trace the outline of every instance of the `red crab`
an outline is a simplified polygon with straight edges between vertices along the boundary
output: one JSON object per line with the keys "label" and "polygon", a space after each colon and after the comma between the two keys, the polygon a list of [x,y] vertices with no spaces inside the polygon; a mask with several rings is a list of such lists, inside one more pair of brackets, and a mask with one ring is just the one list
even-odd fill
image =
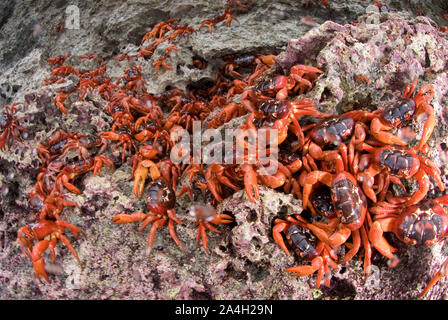
{"label": "red crab", "polygon": [[16,106],[22,103],[14,103],[11,107],[7,106],[8,105],[4,106],[4,109],[0,115],[0,151],[6,150],[6,146],[10,148],[12,139],[22,142],[20,135],[20,131],[29,131],[17,123],[25,117],[15,118],[14,119],[14,115],[17,110]]}
{"label": "red crab", "polygon": [[140,143],[144,143],[151,139],[157,140],[162,130],[162,127],[160,122],[159,117],[149,114],[137,119],[135,123],[135,131],[139,133],[134,136],[136,140],[140,141]]}
{"label": "red crab", "polygon": [[361,172],[358,175],[358,180],[362,182],[363,191],[372,201],[376,202],[377,198],[373,188],[375,176],[379,174],[387,174],[384,178],[384,186],[377,191],[383,191],[382,201],[386,192],[390,181],[404,187],[399,178],[409,179],[413,178],[418,180],[419,188],[406,203],[406,205],[416,204],[426,197],[426,195],[431,185],[428,175],[433,176],[437,183],[440,191],[444,191],[444,186],[441,180],[441,172],[432,161],[416,154],[412,149],[407,149],[391,146],[385,146],[381,148],[369,148],[370,154],[361,156],[360,165]]}
{"label": "red crab", "polygon": [[[363,111],[351,111],[337,117],[333,116],[323,120],[319,123],[308,126],[306,130],[312,128],[305,138],[302,131],[298,131],[298,144],[294,150],[302,148],[303,164],[307,171],[316,170],[317,166],[315,165],[314,160],[327,161],[336,161],[336,165],[341,168],[342,164],[345,171],[350,171],[357,172],[355,164],[358,160],[355,153],[355,148],[365,140],[367,127],[362,121],[362,119],[366,113]],[[333,146],[337,147],[337,151],[333,150],[322,151],[322,147]],[[344,141],[351,138],[348,147]]]}
{"label": "red crab", "polygon": [[299,256],[311,261],[311,265],[302,265],[288,268],[284,271],[289,272],[294,276],[306,276],[318,272],[315,288],[319,288],[322,281],[325,277],[325,285],[330,286],[330,278],[329,273],[331,268],[335,270],[340,269],[335,261],[337,257],[333,252],[330,246],[323,242],[317,239],[315,235],[307,228],[308,222],[303,219],[299,214],[287,217],[286,221],[281,219],[275,219],[273,230],[273,237],[275,242],[289,255],[289,251],[283,240],[282,233],[285,235],[289,244]]}
{"label": "red crab", "polygon": [[182,171],[181,166],[182,165],[174,163],[170,158],[166,158],[157,162],[157,166],[160,172],[161,177],[166,181],[170,183],[173,190],[176,190],[178,181],[180,176],[181,176]]}
{"label": "red crab", "polygon": [[180,111],[172,111],[169,115],[165,122],[164,129],[169,130],[175,124],[184,126],[183,127],[190,132],[193,128],[195,121],[201,121],[207,117],[210,114],[211,110],[208,104],[202,101],[196,100],[195,101],[186,103],[183,105]]}
{"label": "red crab", "polygon": [[[323,4],[323,5],[328,7],[329,5],[327,0],[312,0],[314,1],[312,2],[319,3],[319,1]],[[308,7],[310,2],[310,0],[306,0],[305,5],[305,7]]]}
{"label": "red crab", "polygon": [[125,113],[130,114],[131,113],[131,109],[137,112],[143,114],[147,114],[153,110],[145,104],[138,98],[122,90],[116,90],[110,99],[110,102],[106,110],[112,114],[112,115],[118,110]]}
{"label": "red crab", "polygon": [[108,144],[107,140],[99,137],[90,136],[79,134],[69,135],[65,144],[62,148],[62,152],[61,156],[63,157],[67,155],[67,153],[76,150],[78,151],[78,157],[81,159],[86,159],[90,158],[90,154],[88,150],[99,147],[100,149],[97,154],[102,154],[106,148],[107,148]]}
{"label": "red crab", "polygon": [[176,196],[170,185],[160,177],[154,181],[149,188],[148,194],[146,198],[146,203],[150,212],[146,213],[140,212],[134,212],[130,214],[121,213],[113,217],[112,221],[117,224],[143,221],[140,231],[144,230],[148,224],[153,223],[150,232],[148,244],[151,249],[153,243],[156,230],[164,225],[168,222],[169,233],[178,246],[182,249],[184,249],[174,230],[174,222],[181,224],[183,223],[176,217],[174,208],[176,203]]}
{"label": "red crab", "polygon": [[[249,85],[253,85],[262,74],[267,70],[273,66],[275,62],[276,56],[271,54],[272,55],[258,55],[256,61],[255,59],[256,66],[254,72],[247,78],[247,82]],[[276,79],[280,76],[277,76],[273,79]]]}
{"label": "red crab", "polygon": [[62,66],[66,60],[71,56],[69,55],[62,56],[62,55],[60,56],[52,57],[47,59],[47,62],[52,65],[56,67]]}
{"label": "red crab", "polygon": [[231,180],[231,175],[226,171],[226,167],[224,165],[220,165],[213,162],[205,172],[205,178],[207,186],[217,201],[220,202],[223,200],[221,196],[222,192],[221,189],[221,185],[224,185],[230,188],[236,192],[241,189],[233,184]]}
{"label": "red crab", "polygon": [[[236,94],[242,94],[245,90],[248,85],[248,83],[242,80],[236,79],[235,78],[232,82],[232,86],[230,88],[227,92],[227,94],[225,98],[224,103]],[[215,96],[213,97],[217,97],[219,96]]]}
{"label": "red crab", "polygon": [[133,156],[133,168],[132,172],[134,180],[133,194],[138,197],[143,193],[144,185],[149,172],[153,181],[159,178],[161,174],[156,164],[152,161],[160,154],[159,150],[148,144],[141,147],[138,153]]}
{"label": "red crab", "polygon": [[112,131],[102,132],[99,136],[108,140],[117,141],[119,142],[111,149],[115,149],[122,146],[122,162],[124,163],[127,151],[132,152],[132,149],[136,150],[136,148],[132,134],[133,134],[133,130],[127,126],[123,125],[117,125]]}
{"label": "red crab", "polygon": [[171,66],[167,65],[165,61],[169,56],[171,51],[173,50],[178,51],[179,49],[174,45],[172,45],[166,48],[166,54],[160,58],[156,59],[153,63],[153,67],[154,66],[156,70],[156,74],[158,74],[159,68],[160,67],[162,67],[167,70],[173,70],[173,68]]}
{"label": "red crab", "polygon": [[299,65],[292,66],[290,70],[290,74],[288,77],[288,90],[292,90],[293,94],[299,91],[299,94],[302,94],[308,91],[312,88],[312,82],[318,78],[319,74],[323,73],[323,71],[317,68],[311,66]]}
{"label": "red crab", "polygon": [[248,67],[254,65],[257,58],[255,55],[249,55],[251,54],[247,55],[244,55],[236,57],[230,55],[230,59],[225,59],[227,60],[225,63],[224,70],[226,75],[233,75],[231,76],[241,79],[244,77],[239,73],[234,70],[243,67]]}
{"label": "red crab", "polygon": [[[55,260],[55,253],[54,249],[58,240],[62,241],[68,248],[77,261],[82,266],[81,262],[76,252],[64,234],[65,229],[69,229],[77,239],[79,232],[85,237],[85,234],[77,227],[72,225],[65,221],[59,220],[55,221],[47,220],[43,220],[35,224],[27,225],[19,229],[18,234],[18,241],[25,256],[32,260],[36,278],[42,283],[41,276],[50,284],[50,280],[45,270],[45,262],[41,255],[45,251],[49,248],[53,263]],[[33,242],[38,241],[37,244]]]}
{"label": "red crab", "polygon": [[141,42],[142,44],[146,41],[153,39],[162,38],[165,32],[166,32],[173,29],[172,23],[178,20],[178,19],[173,18],[175,19],[170,19],[166,22],[163,21],[155,25],[151,30],[151,31],[145,34]]}
{"label": "red crab", "polygon": [[45,164],[42,168],[40,172],[37,177],[37,181],[35,185],[34,189],[40,196],[44,197],[51,193],[54,188],[57,177],[65,165],[65,161],[62,159],[54,159],[54,160]]}
{"label": "red crab", "polygon": [[212,120],[208,122],[208,127],[211,128],[217,128],[225,123],[229,122],[231,119],[242,116],[246,113],[246,111],[242,106],[241,104],[238,104],[234,102],[229,103],[223,107],[219,114]]}
{"label": "red crab", "polygon": [[112,169],[113,168],[113,164],[112,160],[102,155],[98,155],[93,158],[84,159],[72,163],[66,164],[58,175],[55,182],[55,187],[62,195],[63,191],[63,186],[65,186],[69,191],[77,194],[81,194],[81,191],[70,182],[80,175],[85,173],[93,169],[95,175],[99,174],[101,170],[103,164],[105,164]]}
{"label": "red crab", "polygon": [[208,254],[210,254],[207,248],[207,241],[206,230],[208,229],[214,232],[220,233],[213,225],[226,224],[233,222],[233,218],[227,214],[217,213],[215,208],[213,206],[209,205],[193,204],[190,209],[190,215],[196,218],[196,223],[198,230],[196,240],[198,244],[201,238],[204,251]]}
{"label": "red crab", "polygon": [[[317,78],[319,74],[324,73],[319,69],[311,66],[301,65],[295,65],[290,70],[290,75],[287,77],[283,75],[277,75],[272,78],[259,81],[253,89],[246,89],[241,97],[242,102],[249,111],[253,112],[254,107],[253,104],[257,102],[260,98],[266,100],[275,95],[275,100],[285,100],[288,96],[290,91],[295,94],[298,90],[300,94],[302,94],[308,91],[312,88],[312,84]],[[267,60],[267,63],[273,63],[275,56],[268,56],[272,58]],[[252,80],[254,75],[252,75],[250,80]],[[262,68],[258,71],[261,72]]]}
{"label": "red crab", "polygon": [[67,65],[63,65],[56,68],[52,69],[51,74],[51,76],[67,76],[71,74],[75,74],[78,75],[80,74],[78,70],[74,69],[73,66]]}
{"label": "red crab", "polygon": [[323,72],[319,69],[311,66],[301,65],[295,65],[290,70],[290,75],[287,77],[283,75],[277,75],[270,79],[266,79],[258,82],[253,89],[248,89],[244,91],[241,100],[244,106],[251,112],[253,112],[256,104],[261,100],[267,100],[275,95],[275,100],[285,100],[288,96],[290,91],[295,94],[300,89],[300,95],[308,91],[312,88],[312,84],[319,74]]}
{"label": "red crab", "polygon": [[207,19],[203,21],[198,29],[199,31],[203,26],[208,25],[209,32],[212,34],[212,27],[216,25],[218,23],[224,20],[226,20],[226,24],[229,28],[230,27],[232,19],[234,19],[238,21],[237,19],[232,17],[233,10],[231,9],[225,9],[223,13],[220,15],[212,19]]}
{"label": "red crab", "polygon": [[[302,116],[307,115],[319,117],[323,117],[328,116],[313,108],[316,105],[309,99],[304,99],[291,102],[284,100],[258,100],[256,104],[251,103],[251,113],[241,128],[242,130],[252,129],[255,133],[257,129],[264,128],[277,130],[278,136],[277,144],[281,144],[286,138],[288,134],[288,130],[292,130],[295,134],[301,130],[297,120]],[[243,101],[243,105],[247,106],[248,104]]]}
{"label": "red crab", "polygon": [[[241,0],[235,0],[237,6],[238,6],[245,9],[249,9],[250,8],[246,5],[242,4]],[[229,7],[234,7],[234,0],[227,0],[227,2],[229,5]],[[248,3],[252,2],[252,0],[248,0]]]}
{"label": "red crab", "polygon": [[43,196],[39,191],[34,190],[29,194],[30,201],[35,209],[39,209],[39,219],[42,220],[55,219],[60,222],[60,213],[63,211],[64,207],[75,207],[80,209],[76,203],[72,201],[65,200],[62,194],[55,190],[53,190],[47,195]]}
{"label": "red crab", "polygon": [[336,214],[336,218],[330,219],[328,224],[317,222],[307,225],[319,239],[329,245],[333,248],[342,245],[352,235],[356,244],[346,256],[353,256],[359,248],[360,242],[360,235],[359,230],[363,225],[367,210],[367,201],[361,190],[357,186],[357,180],[349,173],[344,171],[334,174],[322,171],[314,171],[307,174],[304,180],[303,195],[303,208],[307,208],[309,204],[309,199],[314,184],[321,182],[331,188],[331,196]]}
{"label": "red crab", "polygon": [[259,81],[257,83],[253,89],[249,89],[243,92],[243,96],[241,97],[242,101],[246,99],[246,96],[249,100],[253,100],[256,95],[263,97],[275,97],[276,100],[285,100],[288,96],[288,87],[287,89],[288,80],[286,76],[282,75],[278,75],[272,78]]}
{"label": "red crab", "polygon": [[118,85],[121,81],[124,83],[124,88],[127,90],[135,91],[136,93],[141,94],[142,92],[146,92],[145,84],[146,82],[141,74],[142,70],[141,63],[137,66],[135,65],[130,68],[125,70],[124,75],[120,77],[116,80],[116,84]]}
{"label": "red crab", "polygon": [[79,89],[79,82],[77,81],[65,87],[58,90],[59,93],[54,100],[54,101],[56,105],[62,113],[67,114],[66,108],[65,108],[64,104],[63,104],[69,95]]}
{"label": "red crab", "polygon": [[[446,238],[448,234],[448,210],[446,206],[448,205],[448,194],[434,199],[426,199],[416,204],[405,206],[406,198],[392,198],[387,202],[380,202],[369,210],[375,214],[374,221],[369,233],[369,237],[372,243],[376,247],[382,243],[386,254],[380,251],[385,256],[391,258],[390,254],[397,250],[389,245],[383,236],[383,232],[392,232],[403,242],[412,245],[423,244],[429,246]],[[419,295],[420,298],[425,295],[439,280],[447,275],[447,269],[448,259],[442,265],[440,269],[431,281]]]}
{"label": "red crab", "polygon": [[87,136],[81,134],[75,133],[68,133],[61,128],[53,133],[50,137],[38,145],[37,152],[39,156],[46,166],[52,159],[53,159],[58,157],[63,154],[63,150],[66,145],[69,141],[76,140]]}
{"label": "red crab", "polygon": [[431,135],[435,125],[435,117],[433,107],[428,103],[433,99],[434,93],[434,87],[431,85],[424,86],[412,97],[417,85],[417,77],[415,77],[411,87],[408,83],[402,97],[403,101],[401,105],[385,109],[375,116],[371,122],[370,129],[371,134],[378,140],[386,144],[394,144],[404,146],[408,144],[391,133],[386,131],[392,129],[392,128],[401,126],[412,118],[424,113],[428,114],[424,127],[421,140],[416,150],[424,151],[424,147],[426,143]]}

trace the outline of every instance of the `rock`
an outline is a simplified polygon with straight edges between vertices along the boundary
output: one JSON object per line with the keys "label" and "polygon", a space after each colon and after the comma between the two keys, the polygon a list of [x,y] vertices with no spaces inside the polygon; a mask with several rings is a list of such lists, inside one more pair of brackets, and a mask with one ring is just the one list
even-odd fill
{"label": "rock", "polygon": [[[101,111],[106,102],[92,92],[81,102],[75,94],[66,101],[68,115],[62,115],[53,103],[57,90],[67,84],[41,88],[41,81],[50,75],[46,58],[71,53],[68,63],[88,69],[91,62],[78,59],[84,53],[97,53],[105,59],[109,74],[116,79],[132,64],[127,61],[119,62],[112,58],[119,53],[135,54],[141,47],[141,37],[157,22],[177,17],[180,23],[199,27],[202,21],[223,13],[226,1],[150,1],[144,4],[140,1],[85,2],[79,5],[81,27],[77,30],[66,28],[59,33],[54,30],[67,16],[68,1],[43,1],[38,8],[30,0],[18,0],[0,3],[0,105],[21,101],[17,116],[24,116],[23,125],[31,131],[23,143],[14,142],[10,150],[0,151],[0,299],[321,299],[414,299],[448,255],[444,242],[430,247],[408,247],[391,235],[388,240],[399,249],[400,263],[395,269],[389,268],[384,257],[375,252],[372,258],[373,274],[366,282],[360,261],[351,261],[332,273],[331,287],[314,290],[316,276],[292,277],[284,272],[285,268],[308,262],[284,253],[272,240],[273,219],[302,211],[300,201],[281,192],[261,187],[261,202],[249,203],[243,190],[224,200],[217,210],[235,216],[233,224],[218,227],[220,233],[208,232],[209,257],[195,242],[196,232],[194,219],[188,215],[190,203],[183,197],[177,199],[176,215],[185,222],[174,227],[186,251],[175,244],[165,227],[157,231],[152,251],[147,250],[148,229],[140,233],[137,224],[114,225],[111,218],[118,213],[146,210],[145,202],[132,196],[131,161],[121,164],[118,155],[115,159],[116,170],[105,168],[97,178],[88,173],[74,183],[83,191],[81,195],[68,194],[68,199],[77,203],[81,209],[66,208],[63,213],[65,220],[81,228],[86,234],[86,239],[68,236],[84,265],[82,270],[69,251],[59,242],[56,248],[56,263],[51,265],[49,253],[45,253],[52,284],[38,284],[30,260],[24,257],[17,242],[17,229],[33,220],[28,195],[35,183],[41,164],[34,149],[58,129],[94,134],[110,127],[112,119]],[[178,48],[166,61],[174,70],[160,69],[156,75],[152,62],[164,54],[167,45],[161,45],[150,60],[140,60],[150,93],[161,93],[168,87],[186,88],[189,84],[213,81],[227,54],[279,53],[275,67],[287,73],[292,65],[299,63],[313,64],[325,71],[307,95],[328,110],[338,112],[359,108],[371,110],[397,103],[406,83],[419,76],[418,88],[431,83],[436,89],[433,105],[438,123],[429,142],[429,157],[442,169],[443,181],[447,186],[447,76],[446,69],[448,36],[436,28],[444,24],[444,1],[388,1],[388,12],[365,15],[369,1],[330,1],[329,9],[313,2],[306,10],[299,1],[279,2],[263,0],[251,2],[251,10],[237,9],[230,28],[221,21],[210,34],[206,27],[175,44]],[[447,280],[443,278],[426,298],[440,299],[446,296]],[[202,57],[210,63],[201,71],[192,67],[192,57]],[[418,134],[409,143],[415,145],[422,131],[422,121],[411,122],[411,129]],[[441,194],[435,187],[430,196],[435,197]],[[417,17],[419,9],[428,17]]]}

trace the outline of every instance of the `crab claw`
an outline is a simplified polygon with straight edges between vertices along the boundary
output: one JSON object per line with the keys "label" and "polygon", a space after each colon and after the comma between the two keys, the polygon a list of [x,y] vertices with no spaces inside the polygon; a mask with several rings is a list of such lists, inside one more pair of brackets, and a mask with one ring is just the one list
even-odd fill
{"label": "crab claw", "polygon": [[319,256],[312,261],[312,265],[306,266],[297,266],[288,268],[284,271],[289,272],[290,272],[295,276],[304,276],[312,274],[321,268],[323,264],[323,258]]}
{"label": "crab claw", "polygon": [[56,105],[62,113],[67,114],[67,112],[63,103],[67,97],[67,95],[66,94],[60,93],[54,100],[54,101]]}
{"label": "crab claw", "polygon": [[148,174],[148,169],[140,165],[137,169],[134,174],[134,183],[133,192],[136,197],[139,197],[143,192],[145,181]]}
{"label": "crab claw", "polygon": [[270,187],[271,188],[275,189],[279,187],[284,185],[286,181],[286,175],[282,172],[278,171],[275,175],[261,175],[260,178],[263,184]]}
{"label": "crab claw", "polygon": [[[83,193],[71,183],[69,177],[66,176],[68,175],[63,174],[63,175],[57,178],[55,185],[59,186],[59,187],[61,191],[63,187],[62,186],[63,185],[71,192],[79,195],[79,194]],[[62,185],[61,184],[62,182]]]}
{"label": "crab claw", "polygon": [[41,284],[42,284],[42,282],[41,277],[42,277],[49,283],[51,282],[45,270],[45,264],[44,260],[41,256],[41,254],[45,251],[46,251],[50,244],[50,240],[43,240],[34,245],[32,252],[32,256],[33,266],[35,273],[36,278],[38,279]]}
{"label": "crab claw", "polygon": [[278,221],[273,228],[273,232],[272,230],[274,240],[282,249],[285,253],[289,255],[290,253],[285,243],[281,234],[281,232],[284,232],[288,227],[288,223],[287,223],[284,221]]}
{"label": "crab claw", "polygon": [[150,174],[152,179],[155,180],[159,178],[161,174],[156,164],[153,162],[149,160],[143,160],[138,166],[134,174],[134,186],[133,190],[135,197],[139,197],[143,192],[144,185],[149,171]]}
{"label": "crab claw", "polygon": [[121,135],[110,131],[108,132],[102,132],[100,135],[101,137],[109,140],[116,141],[120,140],[122,137]]}
{"label": "crab claw", "polygon": [[252,192],[253,191],[254,192],[257,199],[258,201],[259,199],[259,191],[257,181],[257,177],[255,172],[253,169],[252,165],[248,164],[243,164],[242,163],[241,168],[244,173],[244,181],[246,193],[250,201],[255,202]]}
{"label": "crab claw", "polygon": [[330,173],[322,171],[312,171],[305,176],[303,191],[303,208],[307,208],[309,200],[309,197],[311,193],[313,185],[317,183],[317,182],[321,182],[329,186],[331,185],[332,176]]}
{"label": "crab claw", "polygon": [[114,216],[112,219],[112,220],[115,224],[119,224],[135,222],[141,221],[145,219],[148,215],[142,212],[135,212],[131,214],[126,214],[122,213]]}
{"label": "crab claw", "polygon": [[397,251],[397,249],[391,246],[383,236],[383,231],[391,231],[390,226],[393,222],[393,218],[386,218],[379,221],[375,221],[372,225],[369,231],[368,236],[371,243],[382,255],[388,258],[390,263],[392,267],[398,264],[399,260],[395,254],[393,253]]}
{"label": "crab claw", "polygon": [[318,271],[318,275],[316,280],[316,284],[315,286],[316,288],[320,287],[322,280],[324,272],[324,261],[322,257],[318,256],[312,260],[311,265],[309,265],[297,266],[285,269],[285,272],[290,272],[292,276],[298,276],[298,277],[310,275]]}
{"label": "crab claw", "polygon": [[94,169],[93,175],[95,176],[100,174],[103,164],[104,164],[110,168],[111,169],[115,168],[114,167],[113,161],[109,158],[105,156],[101,155],[94,157],[94,166],[93,171]]}
{"label": "crab claw", "polygon": [[214,224],[216,225],[223,224],[233,223],[233,218],[229,215],[225,214],[217,214],[215,218],[209,222]]}

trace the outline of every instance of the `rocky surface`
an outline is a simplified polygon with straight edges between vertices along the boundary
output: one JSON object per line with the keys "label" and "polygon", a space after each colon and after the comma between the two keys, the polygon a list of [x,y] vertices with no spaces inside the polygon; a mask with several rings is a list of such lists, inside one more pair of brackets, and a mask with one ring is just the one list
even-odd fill
{"label": "rocky surface", "polygon": [[[221,14],[226,1],[109,1],[105,3],[79,2],[80,29],[55,32],[57,25],[66,18],[66,9],[71,1],[16,1],[0,3],[0,105],[23,101],[18,113],[30,133],[22,144],[15,142],[10,150],[0,153],[0,299],[414,299],[448,255],[448,248],[442,243],[430,247],[408,247],[390,236],[389,241],[399,249],[400,263],[394,270],[388,267],[385,258],[375,252],[371,261],[376,267],[372,278],[364,279],[361,261],[351,261],[334,272],[330,288],[313,289],[316,275],[297,279],[283,272],[285,268],[305,262],[286,254],[273,242],[271,231],[274,218],[301,211],[300,202],[288,195],[261,187],[261,202],[250,203],[242,190],[225,200],[217,209],[235,216],[235,223],[219,227],[221,233],[208,233],[210,256],[196,245],[194,219],[187,214],[190,204],[185,197],[178,198],[176,213],[185,223],[176,226],[176,231],[186,250],[178,249],[165,227],[157,231],[152,252],[148,258],[147,243],[148,230],[139,233],[137,224],[115,225],[110,219],[117,213],[145,210],[145,202],[132,196],[131,165],[129,161],[115,170],[104,169],[100,176],[84,175],[74,183],[83,193],[78,196],[70,193],[67,198],[78,203],[80,209],[65,208],[63,218],[86,232],[86,239],[71,240],[83,263],[82,270],[65,246],[58,243],[56,263],[50,263],[49,255],[45,254],[52,283],[40,285],[34,277],[31,262],[24,257],[16,240],[18,228],[32,221],[28,197],[41,166],[35,147],[59,128],[93,134],[108,128],[113,121],[100,110],[105,102],[91,93],[81,102],[68,101],[68,115],[61,115],[52,102],[58,85],[40,89],[41,81],[49,75],[48,57],[70,53],[69,64],[88,68],[90,62],[78,59],[84,53],[98,53],[105,59],[109,75],[117,77],[131,64],[112,59],[119,53],[135,54],[139,50],[142,36],[156,23],[173,17],[196,28],[202,20]],[[159,46],[152,59],[143,62],[143,71],[150,93],[162,92],[167,87],[185,88],[191,82],[212,80],[225,55],[232,53],[280,53],[275,68],[286,70],[295,63],[310,63],[325,70],[308,96],[329,110],[345,111],[354,108],[375,109],[397,101],[406,83],[419,76],[419,86],[433,84],[436,89],[433,105],[437,118],[437,126],[429,142],[431,157],[441,169],[447,186],[447,76],[448,34],[439,32],[437,27],[446,24],[442,14],[448,10],[444,1],[384,1],[390,10],[377,17],[365,14],[370,1],[331,1],[328,8],[312,2],[307,9],[298,1],[267,1],[252,1],[250,10],[238,9],[230,28],[220,22],[210,34],[206,28],[177,44],[178,48],[166,62],[174,68],[156,73],[151,63],[163,54],[165,47]],[[446,299],[447,282],[444,278],[426,298]],[[199,70],[190,66],[193,55],[210,61],[206,69]],[[410,128],[418,134],[410,139],[411,146],[418,140],[423,121],[413,121]],[[431,197],[440,195],[435,187]],[[418,17],[420,9],[426,17]]]}

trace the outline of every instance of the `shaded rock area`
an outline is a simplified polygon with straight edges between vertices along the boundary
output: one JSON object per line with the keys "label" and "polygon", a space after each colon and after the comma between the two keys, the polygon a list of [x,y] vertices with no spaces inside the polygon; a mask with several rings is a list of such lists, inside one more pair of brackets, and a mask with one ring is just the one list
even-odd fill
{"label": "shaded rock area", "polygon": [[[113,59],[119,53],[136,54],[141,47],[141,37],[157,23],[173,18],[197,28],[203,20],[222,14],[226,1],[125,1],[89,2],[16,0],[0,4],[0,105],[21,101],[18,114],[28,131],[22,143],[14,142],[10,150],[0,152],[0,299],[369,299],[414,299],[448,256],[448,249],[443,242],[430,247],[410,247],[400,242],[392,235],[387,235],[391,244],[399,249],[400,264],[394,269],[388,267],[386,258],[375,252],[372,257],[373,275],[365,280],[362,261],[356,258],[333,272],[330,288],[314,289],[316,276],[292,277],[284,272],[285,268],[309,262],[284,253],[272,240],[273,219],[301,212],[301,200],[277,191],[260,186],[261,200],[252,204],[241,190],[218,205],[218,211],[235,216],[235,223],[218,227],[220,233],[208,232],[209,256],[196,243],[195,219],[187,214],[191,204],[186,196],[177,199],[176,214],[184,223],[176,226],[176,231],[186,250],[181,250],[170,237],[167,227],[158,229],[151,253],[147,249],[148,229],[139,233],[137,224],[114,225],[111,217],[122,212],[146,211],[145,201],[132,196],[131,160],[121,165],[119,151],[110,155],[117,165],[114,171],[105,167],[99,176],[85,174],[75,181],[75,186],[82,191],[82,195],[68,194],[67,199],[76,202],[80,208],[66,208],[63,213],[64,219],[82,229],[87,235],[76,240],[68,235],[83,264],[82,269],[66,247],[59,243],[56,248],[56,262],[52,264],[49,253],[43,254],[52,283],[42,285],[35,279],[31,261],[24,257],[17,242],[17,229],[33,220],[33,210],[28,198],[41,166],[36,150],[37,145],[59,129],[94,135],[111,127],[112,119],[101,111],[107,103],[91,91],[83,102],[75,96],[67,99],[68,115],[62,115],[52,101],[60,85],[41,87],[41,81],[49,76],[48,57],[71,54],[67,62],[79,68],[90,68],[93,62],[79,59],[85,53],[98,53],[105,61],[109,76],[118,77],[132,64]],[[448,10],[446,1],[383,1],[389,10],[378,15],[364,14],[371,1],[329,1],[329,8],[312,1],[307,9],[300,1],[260,1],[251,1],[249,10],[237,8],[230,28],[223,22],[214,27],[212,34],[205,28],[176,44],[178,48],[166,61],[174,70],[160,69],[158,75],[151,64],[165,53],[166,46],[159,46],[151,59],[140,61],[149,93],[159,93],[172,86],[184,89],[193,83],[213,80],[226,55],[238,53],[279,54],[273,70],[283,73],[296,63],[307,63],[321,68],[324,72],[307,96],[327,110],[338,112],[359,108],[373,110],[398,102],[405,85],[417,75],[420,87],[431,83],[435,88],[433,105],[438,123],[429,142],[429,156],[441,170],[443,183],[448,186],[447,174],[448,78],[448,33],[439,32],[439,27],[448,24],[443,16]],[[77,5],[80,15],[80,30],[55,30],[65,18],[68,5]],[[415,135],[402,133],[413,147],[420,138],[425,116],[409,124]],[[448,279],[442,279],[431,291],[427,299],[446,299]],[[200,57],[209,62],[205,70],[192,67],[192,57]],[[418,187],[413,180],[405,184],[411,193]],[[435,184],[428,196],[441,196]]]}

